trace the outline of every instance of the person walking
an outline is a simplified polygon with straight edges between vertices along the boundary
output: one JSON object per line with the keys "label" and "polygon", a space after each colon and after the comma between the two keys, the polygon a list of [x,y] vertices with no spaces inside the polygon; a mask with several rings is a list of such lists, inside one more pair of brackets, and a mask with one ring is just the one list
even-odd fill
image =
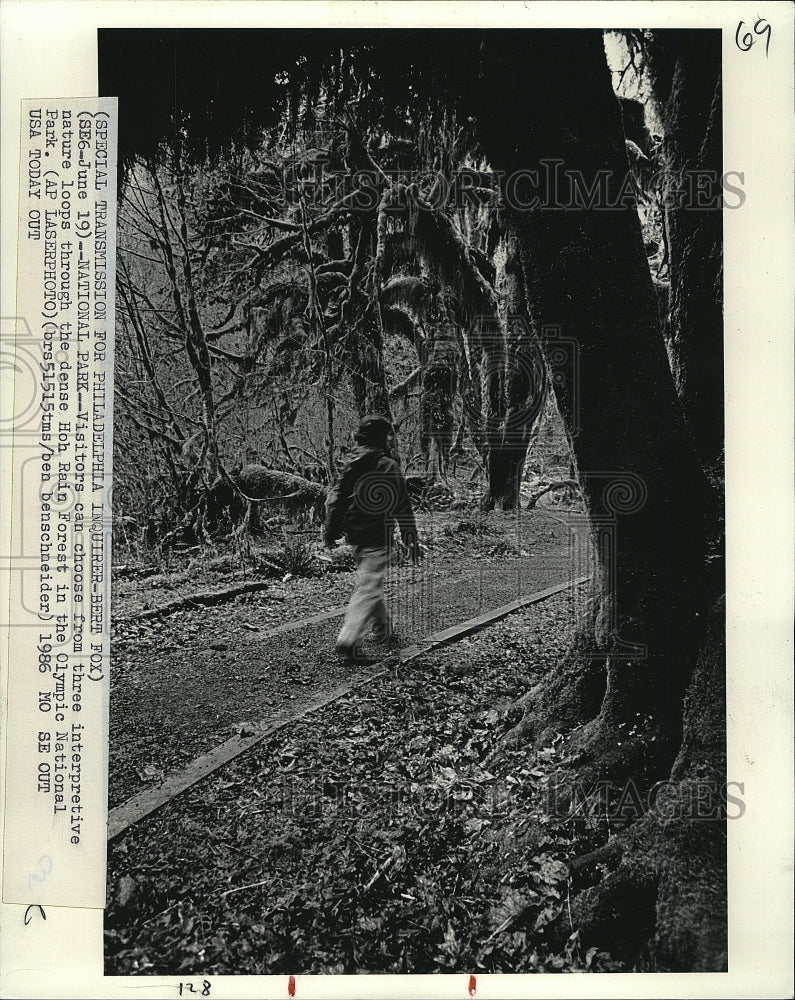
{"label": "person walking", "polygon": [[372,624],[377,642],[388,643],[394,636],[384,594],[384,582],[396,523],[414,563],[419,559],[420,551],[415,520],[404,476],[390,452],[394,439],[394,428],[386,417],[371,413],[362,419],[356,433],[356,446],[346,462],[341,474],[329,489],[324,527],[324,544],[329,550],[344,533],[353,549],[357,567],[356,582],[336,644],[337,654],[349,663],[370,662],[362,655],[360,644],[368,625]]}

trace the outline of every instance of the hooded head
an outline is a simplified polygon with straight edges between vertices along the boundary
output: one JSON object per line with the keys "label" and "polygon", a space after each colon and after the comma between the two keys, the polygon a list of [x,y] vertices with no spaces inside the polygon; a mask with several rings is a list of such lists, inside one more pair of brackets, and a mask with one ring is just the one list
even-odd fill
{"label": "hooded head", "polygon": [[356,440],[359,445],[366,447],[387,449],[390,435],[394,433],[393,425],[386,417],[376,414],[367,414],[361,421],[356,433]]}

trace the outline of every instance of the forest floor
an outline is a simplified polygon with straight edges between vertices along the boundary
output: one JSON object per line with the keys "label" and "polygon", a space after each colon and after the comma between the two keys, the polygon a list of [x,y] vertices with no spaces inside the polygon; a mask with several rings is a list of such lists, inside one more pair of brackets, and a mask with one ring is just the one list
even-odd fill
{"label": "forest floor", "polygon": [[[567,649],[582,593],[563,591],[467,638],[394,667],[326,707],[291,722],[109,843],[106,974],[402,972],[602,970],[620,967],[596,947],[581,955],[576,932],[546,941],[545,931],[565,918],[569,884],[567,859],[607,837],[599,817],[557,814],[548,792],[565,750],[562,740],[539,751],[509,751],[490,770],[489,755],[516,717],[515,703]],[[142,620],[179,594],[228,590],[243,579],[231,559],[187,556],[195,562],[142,578],[126,572],[115,584],[110,734],[110,806],[117,805],[225,741],[271,718],[299,713],[301,704],[347,680],[332,645],[353,576],[319,564],[316,577],[283,576],[263,590]],[[452,624],[584,573],[570,544],[582,519],[564,510],[482,515],[470,510],[421,512],[418,521],[429,552],[421,566],[396,565],[390,575],[390,601],[402,647]],[[325,620],[306,625],[305,619],[325,612]]]}
{"label": "forest floor", "polygon": [[[242,568],[230,554],[178,554],[168,571],[137,579],[128,575],[114,581],[110,714],[109,803],[111,808],[255,723],[287,713],[347,680],[352,669],[334,656],[334,640],[355,580],[351,556],[342,549],[334,568],[315,558],[309,577],[286,573],[269,580]],[[573,563],[572,527],[580,522],[577,513],[542,511],[483,515],[474,510],[419,512],[418,523],[429,552],[417,568],[404,563],[390,567],[386,590],[401,647],[520,597],[582,575],[589,570]],[[173,601],[196,593],[220,595],[217,604],[173,606]],[[319,531],[315,529],[296,537],[307,550],[320,554]],[[235,595],[241,583],[258,583],[266,589]],[[377,654],[378,648],[365,644],[365,652]],[[137,618],[143,612],[157,617]]]}

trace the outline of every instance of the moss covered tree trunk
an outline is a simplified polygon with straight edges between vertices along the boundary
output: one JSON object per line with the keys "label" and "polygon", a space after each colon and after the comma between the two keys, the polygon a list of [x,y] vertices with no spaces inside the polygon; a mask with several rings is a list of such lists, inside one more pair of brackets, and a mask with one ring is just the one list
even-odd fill
{"label": "moss covered tree trunk", "polygon": [[[613,94],[600,32],[541,32],[484,51],[484,90],[493,112],[480,123],[483,145],[494,167],[519,180],[505,189],[507,210],[516,233],[530,317],[536,328],[555,326],[576,345],[577,369],[554,385],[589,514],[598,565],[591,642],[597,663],[606,667],[600,721],[614,733],[615,726],[640,714],[653,719],[660,731],[660,744],[669,766],[678,749],[681,732],[681,702],[690,669],[694,627],[701,598],[707,487],[680,409],[664,345],[634,197],[622,195],[628,168],[619,106]],[[546,184],[544,160],[561,160],[567,173],[577,172],[586,184],[597,183],[597,171],[607,171],[607,205],[578,210],[559,210],[569,193]],[[501,87],[514,93],[510,104],[496,99]],[[598,705],[577,706],[587,718]],[[517,118],[515,108],[528,108],[527,119]]]}
{"label": "moss covered tree trunk", "polygon": [[425,471],[434,477],[446,477],[449,458],[454,436],[454,419],[453,402],[457,388],[458,354],[458,342],[455,324],[442,305],[438,321],[425,327],[431,343],[422,347],[419,360],[422,367],[420,406],[421,446],[425,462]]}
{"label": "moss covered tree trunk", "polygon": [[669,243],[670,279],[670,322],[669,355],[681,404],[701,461],[721,475],[724,422],[723,387],[722,189],[721,32],[661,31],[653,33],[649,45],[649,62],[654,83],[653,96],[664,125],[663,155],[668,186],[665,202],[666,227]]}
{"label": "moss covered tree trunk", "polygon": [[366,263],[375,237],[375,226],[373,220],[368,218],[351,226],[351,242],[355,246],[354,259],[348,286],[348,297],[344,306],[343,320],[345,324],[345,361],[360,418],[367,413],[378,413],[392,419],[383,355],[383,339],[376,299],[367,289]]}
{"label": "moss covered tree trunk", "polygon": [[[695,755],[717,781],[723,772],[724,729],[718,693],[723,684],[722,617],[705,576],[706,515],[713,501],[680,404],[662,334],[634,199],[624,195],[627,166],[620,112],[611,87],[600,32],[542,32],[524,34],[482,50],[482,93],[489,111],[480,120],[481,139],[492,165],[514,180],[503,190],[518,237],[529,313],[536,327],[557,326],[576,348],[577,366],[554,387],[588,512],[597,563],[592,611],[577,648],[533,694],[524,719],[536,734],[582,723],[570,741],[579,778],[633,779],[639,789],[667,776],[682,785],[696,776]],[[647,940],[661,968],[725,968],[725,823],[701,830],[683,816],[670,839],[646,819],[610,849],[610,874],[573,901],[573,914],[585,941],[626,944],[626,914],[635,910],[648,916],[637,943]],[[543,160],[555,160],[588,187],[607,176],[603,205],[589,209],[561,210],[572,194],[564,179],[551,188]],[[704,283],[696,257],[679,258],[681,288]],[[702,347],[683,347],[673,365],[683,386]],[[714,362],[714,345],[701,356],[704,373]],[[720,255],[713,228],[709,253]]]}
{"label": "moss covered tree trunk", "polygon": [[488,490],[482,505],[488,509],[495,507],[505,510],[515,509],[519,502],[519,489],[532,433],[541,415],[546,397],[546,371],[540,351],[539,337],[530,324],[524,289],[524,278],[517,234],[513,232],[507,237],[505,273],[502,290],[504,336],[500,342],[501,351],[499,361],[502,371],[502,397],[500,401],[499,424],[491,439],[488,460]]}

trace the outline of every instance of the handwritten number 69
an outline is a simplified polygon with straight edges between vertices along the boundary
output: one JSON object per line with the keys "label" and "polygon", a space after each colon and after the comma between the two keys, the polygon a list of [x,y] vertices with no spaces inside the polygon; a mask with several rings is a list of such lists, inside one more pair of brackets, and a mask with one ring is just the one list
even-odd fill
{"label": "handwritten number 69", "polygon": [[772,27],[764,18],[758,18],[753,27],[753,34],[751,30],[746,31],[742,34],[744,22],[740,21],[736,29],[735,40],[736,46],[743,52],[749,51],[756,41],[754,35],[759,36],[766,35],[765,47],[766,57],[768,55],[770,42],[772,34]]}

